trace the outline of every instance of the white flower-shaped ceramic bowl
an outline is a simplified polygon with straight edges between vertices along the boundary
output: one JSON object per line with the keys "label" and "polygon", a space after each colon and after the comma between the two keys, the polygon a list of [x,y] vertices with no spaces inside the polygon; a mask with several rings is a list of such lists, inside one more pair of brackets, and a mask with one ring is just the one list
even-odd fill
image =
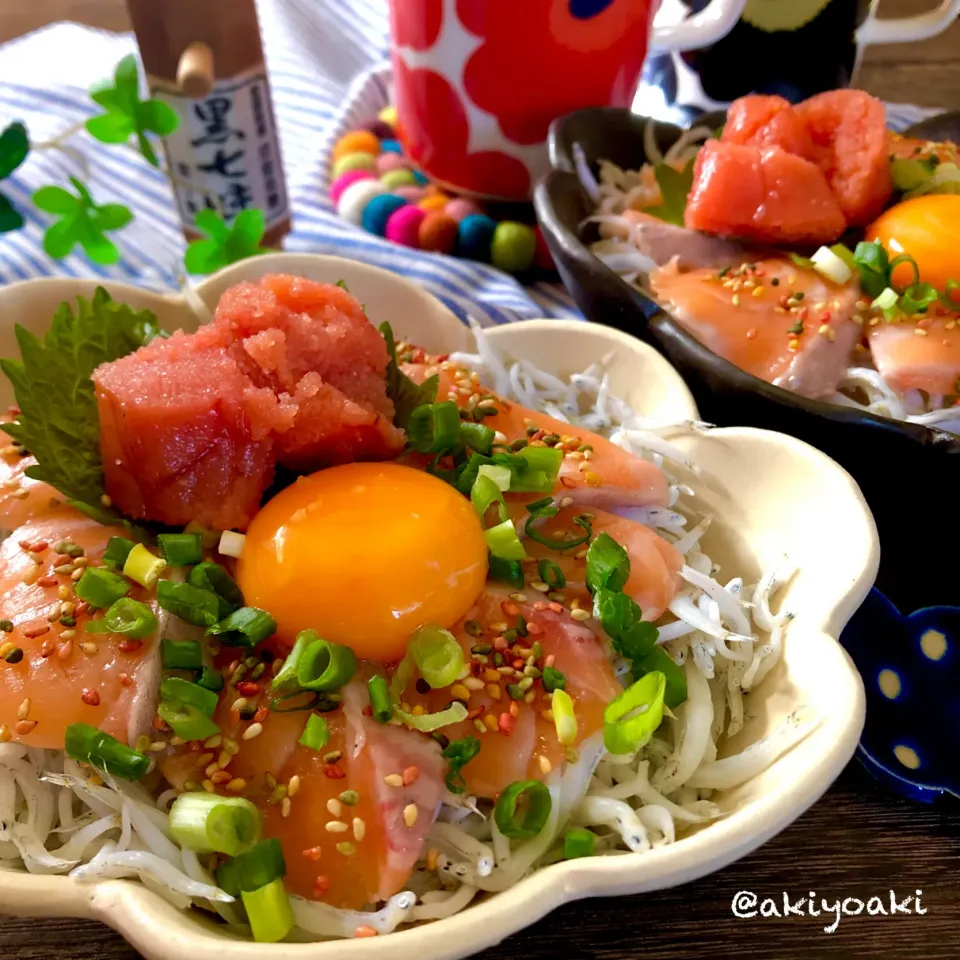
{"label": "white flower-shaped ceramic bowl", "polygon": [[[674,886],[721,868],[764,843],[814,804],[854,753],[864,720],[864,694],[860,677],[836,638],[873,583],[880,552],[873,520],[856,484],[841,468],[809,445],[776,433],[737,427],[677,439],[703,470],[696,489],[701,510],[716,518],[705,539],[705,550],[732,576],[734,571],[749,581],[786,552],[800,567],[782,600],[795,614],[780,662],[747,700],[748,723],[732,749],[762,737],[803,703],[823,721],[811,735],[756,778],[717,797],[727,816],[672,844],[646,853],[563,862],[534,873],[507,893],[481,900],[454,917],[378,938],[319,943],[262,945],[237,940],[197,913],[181,913],[137,882],[110,880],[80,884],[66,877],[36,876],[0,869],[0,903],[4,912],[96,918],[115,928],[150,960],[325,960],[332,957],[365,960],[399,956],[433,960],[461,957],[484,949],[567,901],[591,896],[636,893]],[[491,330],[490,337],[512,357],[534,359],[539,367],[564,377],[616,352],[610,370],[610,388],[639,412],[684,420],[698,416],[693,401],[678,375],[654,349],[612,329],[575,322],[533,320]],[[438,301],[397,275],[351,261],[324,256],[277,254],[250,260],[224,270],[195,289],[211,311],[228,285],[278,271],[330,282],[344,279],[375,322],[389,320],[399,335],[438,354],[473,347],[470,332]],[[34,280],[0,289],[0,356],[16,356],[15,321],[42,335],[59,302],[94,293],[95,281]],[[163,296],[122,285],[107,285],[115,299],[153,310],[166,328],[195,327],[199,301],[178,295]],[[0,403],[13,400],[7,382],[0,384]]]}

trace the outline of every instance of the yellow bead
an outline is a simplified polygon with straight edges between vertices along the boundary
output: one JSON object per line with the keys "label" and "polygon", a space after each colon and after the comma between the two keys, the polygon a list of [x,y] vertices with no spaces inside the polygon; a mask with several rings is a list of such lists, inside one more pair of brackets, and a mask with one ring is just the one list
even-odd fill
{"label": "yellow bead", "polygon": [[382,109],[378,115],[378,119],[392,127],[396,126],[398,120],[398,116],[396,107],[391,105]]}

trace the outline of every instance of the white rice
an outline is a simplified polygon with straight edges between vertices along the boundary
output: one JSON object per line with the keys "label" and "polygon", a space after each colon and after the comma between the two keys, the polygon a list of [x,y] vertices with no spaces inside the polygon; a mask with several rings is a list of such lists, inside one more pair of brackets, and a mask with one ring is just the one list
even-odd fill
{"label": "white rice", "polygon": [[[419,865],[409,887],[375,911],[347,911],[292,896],[296,925],[291,939],[312,940],[352,936],[361,924],[386,934],[407,923],[443,919],[467,907],[480,893],[507,890],[533,870],[561,860],[561,835],[568,824],[583,824],[598,833],[597,855],[640,853],[674,842],[687,830],[722,816],[712,791],[733,787],[757,775],[812,731],[818,723],[801,708],[769,735],[738,753],[720,758],[725,737],[735,734],[744,723],[743,693],[754,688],[778,662],[790,614],[771,612],[771,597],[793,572],[787,560],[748,586],[738,576],[722,584],[716,566],[698,547],[711,518],[697,516],[692,489],[671,476],[671,465],[692,470],[687,456],[668,441],[671,434],[708,428],[702,423],[667,423],[637,414],[610,393],[602,362],[564,382],[526,362],[504,358],[474,323],[478,353],[451,357],[477,371],[485,384],[505,397],[606,434],[618,445],[661,466],[671,480],[673,507],[630,510],[628,515],[658,531],[684,555],[683,586],[659,623],[661,645],[685,669],[689,698],[664,723],[650,743],[634,755],[606,755],[599,733],[583,743],[574,759],[547,779],[553,802],[548,823],[536,838],[513,845],[471,797],[448,795],[425,846],[438,851],[436,872]],[[141,784],[101,781],[61,753],[0,744],[0,867],[69,875],[79,881],[100,878],[134,877],[182,910],[192,906],[215,911],[240,934],[250,935],[237,905],[219,888],[197,856],[172,842],[167,815],[171,791],[154,798]],[[616,665],[621,673],[630,671],[625,661]]]}

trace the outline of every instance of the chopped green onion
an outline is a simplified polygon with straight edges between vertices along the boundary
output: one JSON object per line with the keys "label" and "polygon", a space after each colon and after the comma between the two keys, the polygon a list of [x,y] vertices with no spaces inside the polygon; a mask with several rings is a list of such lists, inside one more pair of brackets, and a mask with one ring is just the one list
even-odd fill
{"label": "chopped green onion", "polygon": [[258,608],[250,607],[240,607],[220,622],[207,628],[206,634],[217,636],[220,643],[226,646],[254,648],[276,632],[276,621],[270,614]]}
{"label": "chopped green onion", "polygon": [[235,857],[252,849],[260,840],[262,832],[262,817],[258,808],[249,800],[238,797],[223,797],[213,793],[189,792],[180,795],[174,800],[169,813],[169,827],[174,839],[182,846],[196,853],[220,853]]}
{"label": "chopped green onion", "polygon": [[604,588],[610,591],[620,591],[626,583],[630,574],[630,561],[628,552],[608,534],[602,531],[591,543],[587,551],[586,564],[586,583],[591,592]]}
{"label": "chopped green onion", "polygon": [[914,190],[927,183],[936,169],[937,163],[935,158],[894,158],[890,164],[890,172],[895,190],[903,192]]}
{"label": "chopped green onion", "polygon": [[219,619],[219,602],[216,594],[196,587],[190,584],[161,578],[156,584],[157,602],[161,608],[192,624],[207,627],[213,626]]}
{"label": "chopped green onion", "polygon": [[822,245],[814,254],[811,261],[816,272],[836,284],[845,284],[850,278],[852,274],[852,268],[830,248]]}
{"label": "chopped green onion", "polygon": [[525,581],[522,564],[518,561],[505,560],[498,557],[490,556],[488,570],[490,578],[496,581],[516,585],[522,587]]}
{"label": "chopped green onion", "polygon": [[544,558],[538,561],[538,571],[541,581],[546,584],[552,590],[560,590],[566,586],[566,580],[559,566],[555,563]]}
{"label": "chopped green onion", "polygon": [[886,314],[895,308],[898,300],[898,296],[895,290],[890,287],[886,287],[872,302],[870,306],[875,309],[879,309]]}
{"label": "chopped green onion", "polygon": [[[550,815],[552,805],[552,801],[549,789],[539,780],[516,781],[501,792],[494,809],[494,820],[501,833],[509,839],[527,840],[537,836],[544,827]],[[526,804],[526,810],[522,819],[518,819],[517,808],[524,800]]]}
{"label": "chopped green onion", "polygon": [[135,781],[143,777],[150,767],[150,758],[134,750],[97,728],[84,723],[74,723],[66,727],[65,734],[65,751],[68,756],[77,761],[88,763],[97,769],[126,780]]}
{"label": "chopped green onion", "polygon": [[124,596],[112,604],[107,610],[102,618],[87,622],[85,630],[92,633],[117,633],[133,639],[142,639],[150,635],[157,629],[158,621],[156,616],[147,604]]}
{"label": "chopped green onion", "polygon": [[356,657],[351,648],[321,639],[314,639],[303,652],[297,668],[297,681],[300,689],[316,691],[331,691],[340,689],[350,680],[356,671]]}
{"label": "chopped green onion", "polygon": [[853,252],[844,243],[837,243],[830,246],[829,248],[832,253],[845,263],[848,268],[852,271],[856,269],[856,261]]}
{"label": "chopped green onion", "polygon": [[445,780],[448,791],[455,794],[464,793],[466,789],[466,784],[462,774],[462,768],[479,754],[481,747],[481,741],[473,735],[467,735],[466,737],[452,741],[443,749],[442,755],[448,762],[448,769]]}
{"label": "chopped green onion", "polygon": [[658,672],[664,675],[666,679],[666,688],[664,696],[664,701],[667,707],[673,709],[680,706],[687,699],[687,685],[684,669],[680,666],[660,646],[654,646],[646,655],[635,661],[633,665],[635,675],[642,673]]}
{"label": "chopped green onion", "polygon": [[326,719],[312,712],[307,721],[298,743],[319,753],[329,743],[329,728]]}
{"label": "chopped green onion", "polygon": [[220,535],[218,531],[207,529],[195,521],[190,521],[184,529],[184,533],[189,534],[196,534],[200,536],[201,540],[201,544],[203,548],[210,549],[217,545]]}
{"label": "chopped green onion", "polygon": [[586,857],[593,854],[597,838],[595,834],[585,828],[571,828],[564,833],[563,854],[565,859],[572,859]]}
{"label": "chopped green onion", "polygon": [[123,574],[143,586],[149,588],[156,582],[160,574],[167,566],[166,561],[152,554],[142,543],[137,543],[130,552],[123,567]]}
{"label": "chopped green onion", "polygon": [[864,293],[871,298],[876,297],[889,285],[890,271],[889,257],[884,247],[879,243],[860,241],[857,245],[854,252],[854,259],[860,274],[860,283]]}
{"label": "chopped green onion", "polygon": [[173,670],[199,670],[203,668],[203,654],[199,642],[188,640],[178,640],[163,638],[161,642],[161,661],[164,669]]}
{"label": "chopped green onion", "polygon": [[188,575],[187,582],[195,587],[215,593],[223,601],[221,605],[221,619],[225,618],[236,609],[244,605],[243,595],[238,585],[222,565],[209,561],[205,561],[194,567]]}
{"label": "chopped green onion", "polygon": [[241,898],[240,877],[240,871],[238,865],[238,860],[234,858],[222,862],[215,868],[214,875],[217,885],[229,895],[237,899]]}
{"label": "chopped green onion", "polygon": [[919,268],[914,258],[908,254],[901,254],[890,260],[890,272],[891,276],[898,265],[907,264],[912,268],[914,276],[913,284],[918,284],[920,280]]}
{"label": "chopped green onion", "polygon": [[228,530],[222,532],[218,546],[218,552],[223,555],[232,557],[238,560],[242,555],[246,541],[246,535],[238,532]]}
{"label": "chopped green onion", "polygon": [[483,476],[487,477],[493,481],[502,492],[509,490],[512,476],[510,469],[504,466],[495,464],[484,464],[479,467],[477,477]]}
{"label": "chopped green onion", "polygon": [[75,591],[79,599],[87,602],[90,606],[103,609],[111,607],[113,603],[125,596],[131,588],[130,582],[124,577],[99,567],[87,567],[76,584]]}
{"label": "chopped green onion", "polygon": [[375,721],[382,724],[389,722],[393,715],[393,711],[386,679],[381,674],[376,674],[368,680],[368,690],[372,714]]}
{"label": "chopped green onion", "polygon": [[303,630],[297,636],[293,647],[285,659],[281,668],[274,678],[271,684],[271,690],[275,692],[296,690],[297,678],[300,660],[308,646],[318,638],[316,632],[312,630]]}
{"label": "chopped green onion", "polygon": [[458,723],[466,718],[468,711],[462,702],[456,701],[443,710],[433,713],[417,715],[395,708],[396,715],[407,727],[428,733],[449,725]]}
{"label": "chopped green onion", "polygon": [[501,559],[517,561],[523,559],[527,556],[516,529],[512,521],[508,519],[484,531],[484,538],[491,554]]}
{"label": "chopped green onion", "polygon": [[438,403],[426,404],[417,407],[411,412],[406,428],[409,446],[418,453],[443,453],[453,448],[457,443],[460,436],[461,422],[457,405],[452,400]]}
{"label": "chopped green onion", "polygon": [[600,587],[594,594],[593,616],[598,620],[609,637],[616,652],[627,658],[636,659],[645,655],[655,646],[659,630],[652,624],[642,620],[642,612],[639,606],[627,595]]}
{"label": "chopped green onion", "polygon": [[186,741],[199,740],[205,740],[219,733],[219,727],[206,715],[196,707],[173,700],[163,700],[157,708],[157,713],[171,728],[175,735]]}
{"label": "chopped green onion", "polygon": [[242,892],[252,892],[275,880],[282,879],[286,873],[286,866],[281,844],[276,838],[268,838],[260,842],[251,850],[240,855],[235,859],[239,888]]}
{"label": "chopped green onion", "polygon": [[464,665],[464,656],[461,646],[450,632],[436,625],[427,625],[417,630],[410,642],[408,647],[423,678],[435,690],[452,685],[459,677]]}
{"label": "chopped green onion", "polygon": [[[498,484],[497,479],[485,474],[479,474],[470,491],[470,499],[483,523],[489,508],[494,504],[498,504],[498,518],[501,523],[508,521],[508,514],[503,498],[502,489]],[[480,470],[499,470],[500,468],[485,466]],[[509,479],[509,471],[504,470],[507,474]]]}
{"label": "chopped green onion", "polygon": [[[273,699],[270,703],[270,708],[273,712],[286,713],[308,711],[329,712],[337,709],[342,701],[342,697],[335,693],[320,693],[313,691],[295,690]],[[288,701],[297,701],[293,706],[286,707],[280,705]]]}
{"label": "chopped green onion", "polygon": [[804,269],[813,269],[813,263],[810,259],[790,251],[787,255],[792,262],[797,266]]}
{"label": "chopped green onion", "polygon": [[294,927],[295,919],[288,894],[281,878],[277,879],[254,891],[242,891],[241,896],[255,942],[272,943],[284,939]]}
{"label": "chopped green onion", "polygon": [[559,670],[552,666],[545,666],[542,675],[542,682],[543,686],[547,692],[553,692],[559,690],[565,690],[566,684],[566,679],[564,674]]}
{"label": "chopped green onion", "polygon": [[196,708],[208,717],[212,717],[217,707],[219,698],[216,693],[190,681],[177,677],[166,677],[161,684],[161,695],[164,700],[178,701],[186,705]]}
{"label": "chopped green onion", "polygon": [[222,673],[218,670],[204,666],[196,682],[199,686],[218,694],[223,689],[224,683],[224,679]]}
{"label": "chopped green onion", "polygon": [[111,537],[108,541],[102,558],[105,564],[112,569],[117,571],[122,570],[128,556],[135,546],[135,542],[122,537]]}
{"label": "chopped green onion", "polygon": [[553,517],[559,513],[559,508],[553,504],[552,498],[547,497],[526,506],[531,515],[525,523],[525,534],[535,541],[549,548],[562,551],[576,547],[588,541],[592,535],[592,527],[590,521],[583,515],[573,516],[573,523],[581,527],[585,532],[582,536],[566,539],[553,538],[540,533],[534,525],[536,521]]}
{"label": "chopped green onion", "polygon": [[901,296],[899,304],[900,308],[905,314],[912,315],[918,313],[925,312],[928,306],[938,301],[939,295],[935,287],[929,283],[915,283],[907,288]]}
{"label": "chopped green onion", "polygon": [[549,447],[538,447],[526,446],[514,455],[526,463],[527,470],[515,476],[510,488],[511,492],[548,493],[553,490],[563,459],[563,451]]}
{"label": "chopped green onion", "polygon": [[604,743],[607,750],[614,754],[626,754],[635,752],[648,742],[662,722],[666,679],[661,672],[651,672],[640,678],[609,704],[604,711]]}
{"label": "chopped green onion", "polygon": [[576,739],[578,731],[578,725],[575,714],[573,702],[568,693],[563,688],[556,688],[553,693],[551,701],[551,710],[553,714],[556,732],[559,743],[564,746],[572,745]]}
{"label": "chopped green onion", "polygon": [[163,557],[170,566],[186,566],[200,563],[202,559],[202,539],[200,533],[184,533],[180,534],[159,534],[157,538],[159,548]]}
{"label": "chopped green onion", "polygon": [[483,424],[474,422],[461,422],[459,432],[459,439],[468,447],[484,455],[489,455],[495,435],[495,430]]}
{"label": "chopped green onion", "polygon": [[[960,169],[957,164],[949,161],[945,161],[941,163],[937,163],[929,179],[906,193],[903,199],[911,199],[916,196],[928,194],[955,194],[960,193]],[[932,162],[936,158],[929,158]]]}

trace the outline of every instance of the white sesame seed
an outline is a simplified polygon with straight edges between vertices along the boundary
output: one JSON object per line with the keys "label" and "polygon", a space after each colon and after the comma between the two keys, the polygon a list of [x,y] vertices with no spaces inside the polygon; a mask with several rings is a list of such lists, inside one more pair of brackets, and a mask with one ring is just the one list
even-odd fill
{"label": "white sesame seed", "polygon": [[333,817],[338,818],[342,815],[342,804],[335,798],[331,798],[326,802],[326,807],[328,811]]}
{"label": "white sesame seed", "polygon": [[256,722],[252,724],[243,732],[242,737],[243,740],[250,740],[255,738],[261,734],[263,730],[262,723]]}
{"label": "white sesame seed", "polygon": [[352,820],[353,835],[358,842],[364,840],[366,828],[365,822],[362,818],[356,817]]}
{"label": "white sesame seed", "polygon": [[573,619],[580,622],[583,622],[591,618],[591,613],[586,610],[578,608],[579,609],[573,609],[570,614]]}
{"label": "white sesame seed", "polygon": [[349,828],[347,824],[338,820],[331,820],[326,823],[325,828],[327,832],[334,833],[343,833],[347,832]]}
{"label": "white sesame seed", "polygon": [[288,818],[290,816],[291,808],[291,801],[289,797],[285,797],[281,802],[281,816],[284,818]]}
{"label": "white sesame seed", "polygon": [[392,773],[394,774],[389,774],[384,777],[384,781],[388,786],[395,787],[402,787],[403,785],[402,775],[398,773]]}
{"label": "white sesame seed", "polygon": [[293,797],[298,793],[301,785],[301,780],[299,775],[293,775],[288,782],[288,796]]}
{"label": "white sesame seed", "polygon": [[413,802],[404,807],[403,812],[403,817],[405,825],[409,828],[413,827],[417,821],[419,813],[418,808]]}

